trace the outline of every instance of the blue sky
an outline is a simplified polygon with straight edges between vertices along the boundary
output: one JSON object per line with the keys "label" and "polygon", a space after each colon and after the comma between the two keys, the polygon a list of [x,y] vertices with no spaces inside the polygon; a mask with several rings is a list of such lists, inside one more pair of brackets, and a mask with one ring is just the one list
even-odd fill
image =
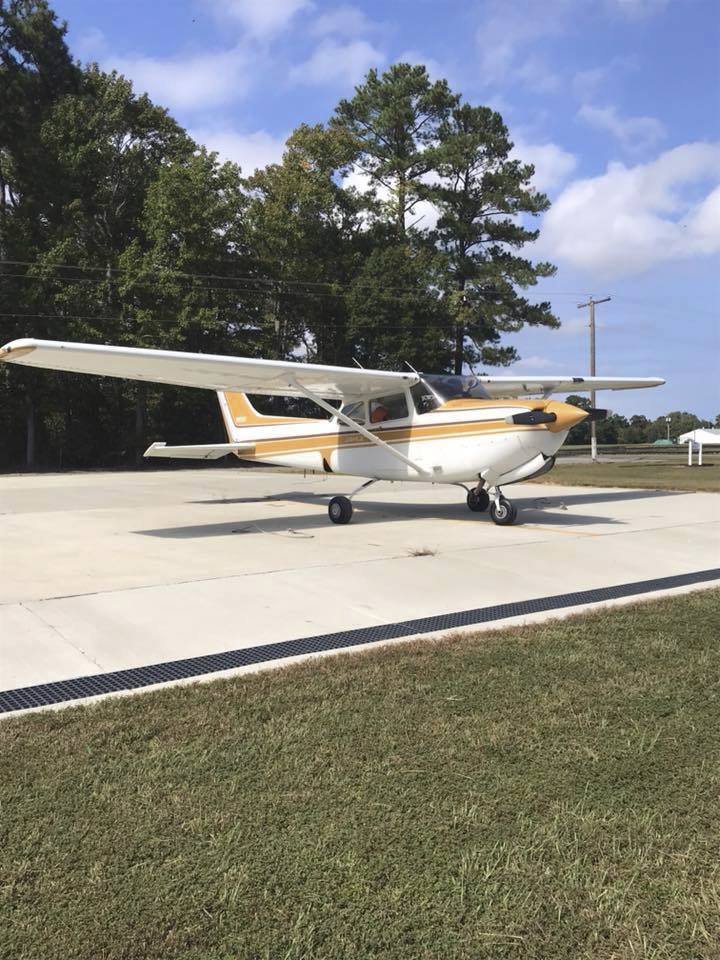
{"label": "blue sky", "polygon": [[720,410],[720,0],[402,0],[337,3],[326,0],[105,0],[56,0],[54,8],[69,23],[69,43],[76,57],[119,70],[170,111],[198,139],[248,171],[281,157],[283,140],[298,123],[324,121],[370,67],[381,68],[399,59],[425,63],[433,76],[444,76],[469,102],[493,105],[508,123],[519,156],[536,164],[536,184],[554,200],[532,255],[556,263],[558,275],[538,288],[563,320],[561,331],[525,331],[512,339],[524,358],[510,371],[581,374],[588,371],[587,317],[576,306],[590,294],[614,298],[598,308],[598,373],[608,375],[660,375],[668,385],[649,392],[613,395],[608,404],[620,413],[643,412],[653,416],[683,408],[713,419]]}

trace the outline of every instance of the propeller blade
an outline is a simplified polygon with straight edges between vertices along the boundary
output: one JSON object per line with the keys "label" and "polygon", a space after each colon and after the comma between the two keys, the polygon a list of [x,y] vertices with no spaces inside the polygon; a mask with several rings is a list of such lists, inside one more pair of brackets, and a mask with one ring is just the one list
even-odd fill
{"label": "propeller blade", "polygon": [[607,419],[608,415],[608,409],[591,408],[586,412],[588,413],[587,420],[589,422],[598,422]]}

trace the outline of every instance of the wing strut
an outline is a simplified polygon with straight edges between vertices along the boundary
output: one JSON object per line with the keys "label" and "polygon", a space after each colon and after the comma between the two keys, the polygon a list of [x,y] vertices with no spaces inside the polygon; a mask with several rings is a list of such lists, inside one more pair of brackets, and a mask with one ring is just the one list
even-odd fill
{"label": "wing strut", "polygon": [[385,449],[388,453],[414,470],[421,476],[430,476],[430,474],[379,437],[347,416],[305,387],[294,380],[293,385],[297,390],[330,414],[337,417],[340,421],[365,437],[378,446]]}

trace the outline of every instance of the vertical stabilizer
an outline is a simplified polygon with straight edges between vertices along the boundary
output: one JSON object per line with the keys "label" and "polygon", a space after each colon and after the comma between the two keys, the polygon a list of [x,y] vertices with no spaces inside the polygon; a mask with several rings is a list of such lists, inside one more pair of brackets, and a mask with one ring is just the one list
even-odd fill
{"label": "vertical stabilizer", "polygon": [[257,427],[263,425],[268,425],[268,421],[274,418],[267,418],[257,412],[250,402],[246,394],[237,392],[216,391],[228,438],[232,442],[237,442],[242,439],[244,430],[250,427]]}
{"label": "vertical stabilizer", "polygon": [[[245,393],[238,392],[216,391],[228,438],[232,443],[245,442],[248,438],[248,431],[260,428],[279,428],[291,424],[296,424],[324,422],[315,418],[293,417],[287,417],[261,414],[254,407]],[[267,436],[265,431],[258,436]],[[279,429],[276,433],[283,433]]]}

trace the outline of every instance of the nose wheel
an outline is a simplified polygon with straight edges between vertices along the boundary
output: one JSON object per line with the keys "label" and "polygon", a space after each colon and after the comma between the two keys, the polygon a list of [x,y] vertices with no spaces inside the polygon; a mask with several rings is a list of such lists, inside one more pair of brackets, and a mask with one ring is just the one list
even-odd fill
{"label": "nose wheel", "polygon": [[491,502],[489,508],[490,516],[494,523],[501,526],[514,524],[517,519],[517,507],[504,497],[500,496]]}

